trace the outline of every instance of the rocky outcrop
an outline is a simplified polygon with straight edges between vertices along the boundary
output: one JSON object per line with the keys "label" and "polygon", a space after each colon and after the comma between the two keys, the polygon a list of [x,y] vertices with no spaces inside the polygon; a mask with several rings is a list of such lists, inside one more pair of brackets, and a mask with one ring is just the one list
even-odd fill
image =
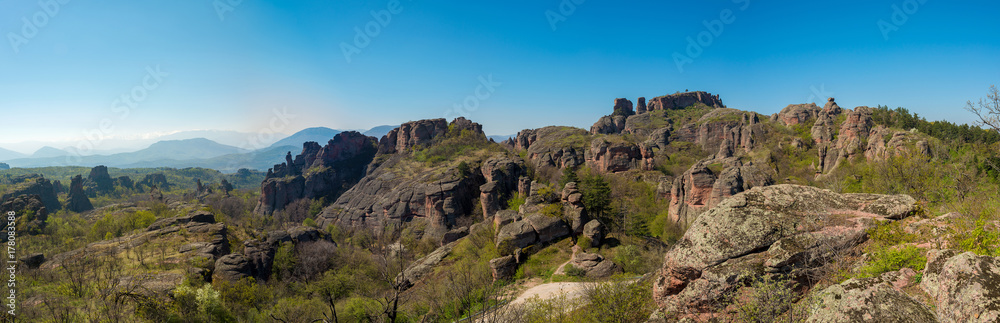
{"label": "rocky outcrop", "polygon": [[754,187],[772,185],[773,181],[769,172],[758,167],[749,161],[745,162],[735,157],[702,160],[693,165],[683,174],[675,179],[670,191],[670,202],[668,211],[673,222],[687,226],[701,213],[713,207],[726,198]]}
{"label": "rocky outcrop", "polygon": [[598,121],[593,124],[590,129],[590,134],[620,134],[625,129],[626,125],[627,117],[623,115],[610,115],[601,117]]}
{"label": "rocky outcrop", "polygon": [[653,98],[649,100],[647,110],[649,111],[662,110],[681,109],[700,103],[712,108],[723,108],[725,107],[718,95],[713,95],[709,93],[701,91],[695,91],[662,96]]}
{"label": "rocky outcrop", "polygon": [[919,302],[911,298],[894,286],[892,281],[888,281],[882,277],[859,279],[850,279],[842,283],[828,287],[818,294],[811,308],[806,322],[923,322],[938,322],[933,313]]}
{"label": "rocky outcrop", "polygon": [[953,250],[930,250],[928,254],[928,260],[920,286],[931,298],[935,306],[938,320],[942,322],[995,322],[1000,321],[1000,259],[995,257],[981,256],[968,252],[961,252]]}
{"label": "rocky outcrop", "polygon": [[642,114],[646,112],[647,110],[647,106],[645,97],[639,97],[637,100],[636,110],[636,114]]}
{"label": "rocky outcrop", "polygon": [[812,103],[806,104],[793,104],[789,105],[780,111],[777,115],[777,120],[788,126],[806,123],[808,121],[816,118],[821,110],[816,104]]}
{"label": "rocky outcrop", "polygon": [[54,212],[62,208],[56,194],[56,186],[50,181],[39,175],[29,175],[16,178],[12,180],[13,184],[0,198],[0,201],[5,203],[23,195],[37,195],[42,204],[46,207],[49,212]]}
{"label": "rocky outcrop", "polygon": [[83,212],[91,210],[94,208],[86,194],[83,185],[83,180],[81,175],[74,176],[71,181],[70,190],[67,199],[67,209],[73,212]]}
{"label": "rocky outcrop", "polygon": [[86,180],[85,185],[89,194],[93,195],[100,194],[106,194],[114,190],[114,181],[109,174],[106,166],[100,165],[92,168]]}
{"label": "rocky outcrop", "polygon": [[537,234],[538,238],[537,243],[546,243],[554,241],[557,239],[568,236],[571,232],[569,226],[559,218],[535,213],[524,218]]}
{"label": "rocky outcrop", "polygon": [[[639,145],[627,142],[615,141],[609,141],[607,137],[599,137],[592,140],[589,149],[585,154],[586,164],[593,169],[603,172],[611,173],[618,172],[627,171],[631,169],[643,169],[652,164],[644,162],[644,155],[642,150]],[[652,153],[648,153],[648,158],[652,161]]]}
{"label": "rocky outcrop", "polygon": [[517,270],[517,264],[513,255],[509,255],[490,260],[489,264],[494,281],[504,281],[512,279],[515,275]]}
{"label": "rocky outcrop", "polygon": [[335,199],[364,175],[366,166],[374,158],[377,148],[376,139],[353,131],[346,131],[338,134],[324,146],[320,147],[316,142],[304,142],[302,152],[293,159],[289,154],[284,163],[275,165],[268,173],[261,185],[261,195],[255,210],[256,214],[268,215],[299,199],[325,198],[330,201]]}
{"label": "rocky outcrop", "polygon": [[[384,154],[389,154],[407,151],[418,145],[426,146],[430,144],[434,138],[438,137],[445,134],[449,131],[449,123],[444,119],[429,119],[423,120],[407,122],[392,130],[379,141],[378,148],[378,152]],[[482,128],[480,124],[472,122],[462,117],[458,117],[452,122],[453,128],[458,131],[467,130],[476,133],[482,133]]]}
{"label": "rocky outcrop", "polygon": [[563,217],[568,223],[573,234],[580,234],[584,232],[585,226],[588,222],[590,218],[586,213],[582,200],[582,194],[577,187],[577,182],[568,182],[563,188],[561,195],[561,201],[563,205]]}
{"label": "rocky outcrop", "polygon": [[507,142],[514,150],[526,150],[525,161],[531,163],[538,171],[556,174],[555,170],[567,167],[575,167],[585,163],[585,153],[591,141],[590,134],[586,131],[578,128],[549,126],[544,128],[523,130],[519,132],[512,142]]}
{"label": "rocky outcrop", "polygon": [[618,98],[614,100],[613,114],[611,115],[618,116],[623,116],[627,117],[635,114],[635,111],[633,109],[633,104],[630,100],[623,98]]}
{"label": "rocky outcrop", "polygon": [[[4,201],[0,207],[0,214],[6,215],[10,212],[15,212],[16,222],[20,224],[26,224],[24,227],[25,232],[18,232],[18,234],[26,233],[27,234],[38,234],[45,227],[48,214],[48,209],[43,203],[40,196],[35,193],[30,195],[19,195],[11,199]],[[8,240],[8,235],[5,234],[0,237],[4,242]]]}
{"label": "rocky outcrop", "polygon": [[538,240],[538,235],[528,221],[524,220],[520,220],[501,227],[497,234],[496,241],[497,247],[501,254],[509,255],[514,253],[517,250],[535,244]]}
{"label": "rocky outcrop", "polygon": [[226,281],[237,281],[246,277],[252,277],[260,281],[265,281],[270,278],[272,271],[274,258],[278,248],[282,243],[289,242],[296,246],[305,243],[320,241],[332,244],[330,236],[324,232],[311,227],[304,227],[300,226],[284,230],[269,231],[265,240],[252,240],[244,242],[243,251],[229,254],[216,259],[212,276],[213,281],[217,280]]}
{"label": "rocky outcrop", "polygon": [[596,247],[601,245],[604,235],[604,227],[597,219],[592,220],[585,225],[583,232],[583,236],[591,240],[591,246]]}
{"label": "rocky outcrop", "polygon": [[518,182],[524,172],[525,168],[522,161],[506,155],[502,155],[485,160],[480,170],[487,183],[480,186],[480,201],[483,211],[484,220],[489,220],[493,219],[495,214],[504,207],[509,199],[518,189]]}
{"label": "rocky outcrop", "polygon": [[594,253],[578,252],[572,258],[569,264],[583,270],[587,278],[605,278],[622,271],[620,266],[598,254]]}
{"label": "rocky outcrop", "polygon": [[142,187],[151,188],[155,186],[162,190],[169,190],[171,185],[167,180],[164,174],[161,173],[147,174],[143,179],[136,184],[136,187]]}
{"label": "rocky outcrop", "polygon": [[776,185],[764,187],[756,187],[728,198],[695,219],[680,241],[665,255],[664,264],[654,283],[654,298],[666,311],[676,313],[702,313],[714,311],[711,304],[716,304],[726,294],[735,290],[741,283],[741,274],[762,275],[769,273],[786,275],[793,279],[801,279],[837,252],[857,245],[866,239],[866,232],[877,220],[900,219],[916,211],[915,199],[904,195],[840,194],[812,187],[792,185]]}

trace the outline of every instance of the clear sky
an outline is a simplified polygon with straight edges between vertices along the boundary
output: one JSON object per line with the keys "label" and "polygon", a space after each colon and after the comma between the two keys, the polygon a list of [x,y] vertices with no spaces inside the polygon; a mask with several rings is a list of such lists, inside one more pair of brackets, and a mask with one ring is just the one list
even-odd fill
{"label": "clear sky", "polygon": [[522,129],[557,124],[587,128],[602,115],[609,114],[615,97],[651,97],[690,89],[718,93],[729,107],[771,114],[792,103],[821,102],[834,95],[841,106],[876,105],[903,106],[929,118],[971,123],[963,103],[984,96],[990,84],[1000,84],[1000,4],[995,1],[950,1],[928,0],[886,1],[606,1],[599,0],[529,1],[291,1],[231,0],[169,1],[0,0],[0,121],[0,142],[71,140],[85,134],[127,138],[201,128],[255,132],[269,129],[287,133],[314,126],[355,129],[419,119],[464,115],[483,124],[487,134],[512,134]]}

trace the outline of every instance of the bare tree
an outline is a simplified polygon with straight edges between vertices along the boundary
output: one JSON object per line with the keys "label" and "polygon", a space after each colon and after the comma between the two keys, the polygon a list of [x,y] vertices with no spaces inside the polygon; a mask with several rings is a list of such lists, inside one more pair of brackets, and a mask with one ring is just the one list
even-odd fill
{"label": "bare tree", "polygon": [[995,131],[1000,132],[1000,92],[996,85],[992,85],[989,90],[986,99],[981,98],[975,103],[969,100],[967,103],[966,109],[975,114],[981,120],[977,123],[981,126],[989,126]]}

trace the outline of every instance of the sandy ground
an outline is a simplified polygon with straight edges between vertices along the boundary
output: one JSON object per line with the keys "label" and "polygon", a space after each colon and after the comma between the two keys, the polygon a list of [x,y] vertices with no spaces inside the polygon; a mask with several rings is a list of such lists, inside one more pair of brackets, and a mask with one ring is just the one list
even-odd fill
{"label": "sandy ground", "polygon": [[543,284],[530,288],[525,291],[513,301],[510,304],[514,305],[523,303],[533,297],[537,297],[542,300],[555,298],[561,294],[564,294],[567,300],[571,299],[575,299],[583,296],[583,291],[586,285],[592,283],[578,282],[557,282]]}

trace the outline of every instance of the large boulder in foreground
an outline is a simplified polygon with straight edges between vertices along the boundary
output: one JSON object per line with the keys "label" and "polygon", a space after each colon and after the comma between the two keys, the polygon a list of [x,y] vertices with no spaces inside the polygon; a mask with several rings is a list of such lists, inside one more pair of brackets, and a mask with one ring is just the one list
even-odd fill
{"label": "large boulder in foreground", "polygon": [[961,253],[954,250],[930,250],[928,254],[928,260],[920,286],[933,300],[937,313],[937,317],[940,322],[1000,322],[1000,258],[985,256],[980,256],[970,252]]}
{"label": "large boulder in foreground", "polygon": [[819,293],[815,302],[812,306],[806,322],[937,322],[933,313],[919,302],[911,298],[880,277],[860,279],[850,279],[840,284],[831,286]]}
{"label": "large boulder in foreground", "polygon": [[820,266],[835,253],[863,242],[867,237],[866,230],[880,220],[903,218],[916,210],[915,199],[905,195],[841,194],[818,188],[794,185],[777,185],[765,187],[756,187],[728,198],[696,218],[680,241],[665,256],[665,261],[654,282],[654,299],[666,312],[681,313],[712,313],[711,304],[718,304],[725,294],[736,289],[740,283],[741,274],[763,275],[768,273],[789,275],[793,278],[805,276],[810,269]]}

